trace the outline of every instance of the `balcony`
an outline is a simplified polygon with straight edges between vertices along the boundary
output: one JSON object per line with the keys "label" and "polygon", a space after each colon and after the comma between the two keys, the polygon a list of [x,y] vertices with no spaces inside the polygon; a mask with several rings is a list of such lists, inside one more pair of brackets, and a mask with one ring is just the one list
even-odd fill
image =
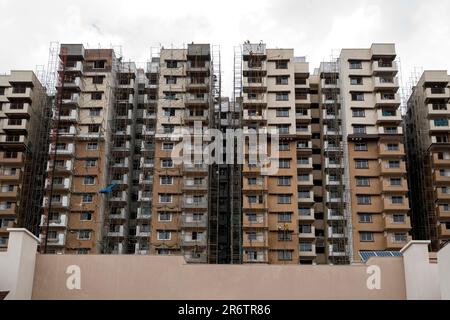
{"label": "balcony", "polygon": [[142,208],[138,208],[137,211],[137,219],[142,220],[147,220],[151,219],[151,210],[146,210]]}
{"label": "balcony", "polygon": [[139,191],[138,196],[138,201],[141,202],[151,202],[152,200],[152,192],[148,191]]}
{"label": "balcony", "polygon": [[337,81],[335,82],[325,79],[321,79],[321,86],[322,90],[328,90],[335,89],[339,89],[339,83]]}
{"label": "balcony", "polygon": [[331,209],[327,209],[327,219],[330,221],[339,221],[344,220],[346,219],[344,215],[345,214],[340,214],[337,212]]}
{"label": "balcony", "polygon": [[152,112],[145,110],[143,112],[143,119],[145,119],[156,120],[157,118],[157,114],[154,112]]}
{"label": "balcony", "polygon": [[120,96],[120,95],[116,98],[118,103],[125,104],[133,104],[134,100],[134,98],[133,94],[130,93],[129,95],[124,95]]}
{"label": "balcony", "polygon": [[112,146],[112,150],[113,152],[122,153],[126,153],[130,152],[130,141],[126,141],[125,143],[120,144],[116,144]]}
{"label": "balcony", "polygon": [[58,134],[60,138],[74,138],[77,133],[76,127],[75,126],[71,126],[66,128],[61,128],[58,130]]}
{"label": "balcony", "polygon": [[111,182],[111,184],[115,184],[119,186],[127,186],[128,184],[128,175],[126,174],[124,174],[121,179],[113,179]]}
{"label": "balcony", "polygon": [[[56,149],[56,153],[57,155],[61,155],[74,156],[75,149],[75,145],[73,144],[70,144],[66,145],[66,148],[60,148]],[[55,150],[54,144],[51,144],[50,147],[50,152],[52,155]]]}
{"label": "balcony", "polygon": [[[55,169],[55,173],[60,174],[72,174],[73,172],[73,164],[71,160],[66,160],[63,166],[57,166]],[[47,163],[47,171],[52,171],[53,169],[53,162],[51,161]]]}
{"label": "balcony", "polygon": [[206,73],[210,71],[211,63],[207,61],[204,61],[206,62],[202,64],[196,63],[191,62],[193,61],[188,61],[187,64],[187,71],[190,72],[199,72]]}
{"label": "balcony", "polygon": [[394,94],[388,94],[376,93],[375,100],[375,104],[377,107],[390,106],[394,106],[398,107],[401,103],[400,99],[400,95],[396,93]]}
{"label": "balcony", "polygon": [[[73,109],[67,114],[61,114],[60,119],[60,121],[71,122],[77,122],[78,120],[79,115],[77,110]],[[54,119],[57,119],[57,115],[55,113],[54,115]]]}
{"label": "balcony", "polygon": [[[444,184],[449,184],[450,182],[450,171],[441,169],[442,170],[436,169],[434,169],[433,175],[434,181],[435,183]],[[440,171],[443,170],[442,172]]]}
{"label": "balcony", "polygon": [[397,230],[402,231],[400,230],[409,231],[411,228],[411,220],[409,216],[406,216],[404,221],[399,222],[395,222],[393,218],[393,216],[389,215],[390,216],[386,216],[383,218],[384,222],[384,226],[386,230]]}
{"label": "balcony", "polygon": [[325,158],[325,168],[334,169],[344,168],[342,160],[340,163],[338,163],[336,162],[338,161],[330,162],[329,158]]}
{"label": "balcony", "polygon": [[51,187],[53,187],[53,190],[62,191],[70,191],[71,185],[71,179],[69,178],[64,178],[66,179],[62,179],[62,183],[59,183],[53,182],[53,186],[51,186],[51,179],[46,179],[45,184],[45,188],[46,190],[50,190]]}
{"label": "balcony", "polygon": [[201,253],[196,253],[190,252],[185,254],[184,253],[184,258],[187,263],[197,263],[206,264],[207,262],[207,254],[203,252]]}
{"label": "balcony", "polygon": [[308,92],[307,94],[295,94],[295,103],[300,105],[305,104],[307,105],[311,104],[311,96]]}
{"label": "balcony", "polygon": [[129,79],[125,79],[124,81],[119,80],[118,88],[121,89],[128,89],[133,90],[135,87],[135,79],[131,79],[133,78]]}
{"label": "balcony", "polygon": [[127,219],[126,214],[126,210],[125,208],[121,208],[109,214],[109,219],[112,220],[123,220]]}
{"label": "balcony", "polygon": [[380,143],[378,147],[378,149],[380,157],[385,157],[383,156],[392,157],[400,157],[404,156],[405,152],[404,149],[404,145],[400,143],[398,143],[398,148],[394,147],[390,147],[388,144]]}
{"label": "balcony", "polygon": [[396,239],[395,239],[394,235],[390,234],[388,234],[385,239],[386,243],[386,249],[389,250],[399,250],[401,249],[412,240],[412,237],[409,235],[406,236],[404,240]]}
{"label": "balcony", "polygon": [[204,174],[208,173],[209,169],[209,166],[205,164],[194,165],[190,165],[186,164],[183,167],[183,171],[186,173],[200,173]]}
{"label": "balcony", "polygon": [[438,228],[439,237],[448,239],[449,237],[450,239],[450,228],[447,228],[445,223],[441,223]]}
{"label": "balcony", "polygon": [[440,119],[429,120],[429,123],[430,131],[448,131],[450,130],[450,126],[449,121],[447,117]]}
{"label": "balcony", "polygon": [[0,203],[0,214],[6,216],[12,216],[17,214],[18,208],[17,204],[15,203],[13,203],[8,206],[5,204],[4,203]]}
{"label": "balcony", "polygon": [[333,152],[342,152],[343,150],[343,145],[341,141],[338,145],[329,143],[328,141],[325,141],[324,146],[324,150],[330,151]]}
{"label": "balcony", "polygon": [[257,95],[249,97],[249,95],[244,95],[243,100],[244,105],[266,105],[267,103],[267,98],[266,94],[257,94]]}
{"label": "balcony", "polygon": [[145,185],[149,185],[153,184],[153,175],[147,175],[143,173],[142,172],[139,176],[139,184]]}
{"label": "balcony", "polygon": [[437,99],[449,101],[450,99],[450,88],[446,87],[444,88],[426,88],[424,94],[425,100],[426,102],[431,99]]}
{"label": "balcony", "polygon": [[78,106],[80,102],[80,95],[78,93],[74,93],[69,97],[63,97],[62,100],[62,105],[74,105]]}
{"label": "balcony", "polygon": [[450,201],[450,193],[449,189],[445,189],[448,191],[442,191],[444,190],[440,187],[435,187],[435,192],[434,190],[435,198],[435,199],[445,201]]}
{"label": "balcony", "polygon": [[18,119],[14,118],[8,119],[4,118],[6,119],[3,119],[3,129],[7,134],[9,131],[14,132],[27,132],[29,128],[29,120],[25,119]]}
{"label": "balcony", "polygon": [[124,237],[124,227],[125,226],[121,225],[111,230],[109,230],[108,235],[108,237]]}
{"label": "balcony", "polygon": [[200,237],[197,239],[192,239],[192,237],[188,235],[183,235],[181,238],[181,245],[184,247],[202,247],[206,246],[207,242],[206,237]]}
{"label": "balcony", "polygon": [[81,83],[82,85],[81,79],[80,77],[76,77],[71,81],[64,81],[63,84],[63,88],[66,89],[72,89],[81,90]]}
{"label": "balcony", "polygon": [[403,133],[403,128],[400,126],[396,126],[394,130],[390,128],[386,129],[385,127],[378,127],[378,133],[381,135],[402,135]]}
{"label": "balcony", "polygon": [[298,176],[297,179],[297,185],[300,186],[313,186],[314,184],[313,180],[313,176],[314,175],[310,174],[308,175],[308,179],[304,179],[302,176]]}
{"label": "balcony", "polygon": [[347,253],[349,250],[348,246],[347,246],[340,248],[336,248],[338,247],[331,244],[330,244],[328,248],[328,253],[330,257],[344,257],[348,255],[348,253]]}
{"label": "balcony", "polygon": [[399,185],[392,185],[390,181],[390,179],[383,179],[382,182],[382,192],[385,193],[387,192],[392,193],[397,193],[395,192],[403,193],[407,193],[408,191],[408,187],[406,179],[401,178],[401,184]]}
{"label": "balcony", "polygon": [[22,91],[22,87],[20,90],[16,90],[13,88],[8,88],[5,93],[9,100],[18,99],[22,100],[26,100],[31,101],[31,98],[33,94],[33,91],[31,87],[28,87],[23,89]]}
{"label": "balcony", "polygon": [[399,88],[399,83],[398,78],[394,77],[385,77],[381,76],[379,77],[375,77],[374,85],[374,89],[377,90],[398,90]]}
{"label": "balcony", "polygon": [[0,153],[0,164],[9,165],[19,166],[23,165],[25,161],[25,157],[23,153],[19,152],[21,153],[18,153],[17,157],[11,158],[7,158],[5,157],[5,153]]}
{"label": "balcony", "polygon": [[340,104],[340,95],[337,95],[339,94],[329,96],[329,95],[322,94],[321,98],[323,103],[327,105],[331,105]]}
{"label": "balcony", "polygon": [[8,148],[15,149],[15,148],[24,150],[25,146],[26,145],[28,141],[28,137],[24,135],[13,135],[15,136],[0,135],[0,143],[4,149]]}
{"label": "balcony", "polygon": [[374,61],[373,63],[372,61],[372,68],[373,74],[384,73],[392,73],[393,75],[397,74],[398,70],[398,67],[397,62],[394,61],[390,62]]}
{"label": "balcony", "polygon": [[312,148],[312,141],[308,141],[305,143],[298,143],[296,149],[297,147],[297,151],[310,151]]}
{"label": "balcony", "polygon": [[306,109],[306,112],[296,112],[296,118],[297,122],[305,122],[309,123],[312,119],[311,115],[311,111],[310,109]]}
{"label": "balcony", "polygon": [[121,137],[131,137],[131,127],[129,124],[128,126],[122,128],[118,128],[112,133],[116,136]]}
{"label": "balcony", "polygon": [[244,110],[243,115],[243,120],[246,121],[267,121],[267,112],[268,111],[264,110],[259,113],[255,113],[249,114],[249,110]]}
{"label": "balcony", "polygon": [[22,177],[22,171],[18,169],[14,170],[6,169],[0,169],[0,182],[12,183],[16,182],[17,183],[21,181]]}
{"label": "balcony", "polygon": [[298,197],[298,203],[312,203],[316,202],[314,200],[313,192],[308,192],[309,196],[300,194],[299,192]]}
{"label": "balcony", "polygon": [[244,233],[243,242],[242,246],[244,247],[242,248],[257,248],[255,249],[261,248],[265,248],[269,247],[268,240],[268,238],[262,233],[258,233],[256,239],[254,240],[249,240],[248,235]]}
{"label": "balcony", "polygon": [[336,113],[338,114],[332,113],[327,112],[327,110],[323,110],[322,112],[322,116],[324,120],[333,120],[337,118],[341,118],[341,116],[340,112]]}
{"label": "balcony", "polygon": [[203,200],[195,201],[197,200],[186,198],[183,199],[182,207],[186,209],[198,209],[196,208],[203,209],[207,209],[208,207],[208,203],[207,198],[203,198]]}
{"label": "balcony", "polygon": [[437,204],[435,209],[438,217],[440,219],[449,219],[450,217],[450,210],[446,210],[444,206],[443,205],[439,205]]}
{"label": "balcony", "polygon": [[146,238],[150,237],[150,228],[145,227],[138,225],[136,228],[136,236],[139,237],[146,237]]}
{"label": "balcony", "polygon": [[296,134],[301,138],[310,138],[312,134],[311,127],[311,125],[307,125],[306,127],[300,126],[297,125],[296,130]]}
{"label": "balcony", "polygon": [[244,214],[243,217],[243,223],[242,228],[259,229],[268,228],[268,225],[267,220],[264,215],[265,214],[258,214],[256,217],[256,219],[252,220],[249,219],[249,215]]}
{"label": "balcony", "polygon": [[13,103],[6,103],[5,102],[3,111],[7,117],[29,117],[30,115],[31,109],[31,105],[28,103],[19,104]]}
{"label": "balcony", "polygon": [[65,246],[66,239],[66,235],[63,233],[59,233],[56,238],[49,238],[47,241],[47,245],[50,246],[54,247],[56,246],[58,247]]}
{"label": "balcony", "polygon": [[298,212],[298,217],[299,221],[303,222],[304,221],[308,221],[312,222],[315,221],[315,211],[313,207],[312,206],[306,215],[305,213],[307,212],[304,212],[299,209]]}
{"label": "balcony", "polygon": [[402,118],[399,110],[396,110],[394,114],[394,112],[386,112],[382,110],[378,109],[377,112],[377,124],[379,124],[385,122],[390,123],[394,123],[398,124],[402,122]]}
{"label": "balcony", "polygon": [[201,215],[200,218],[196,218],[195,216],[191,215],[182,215],[181,218],[181,224],[180,224],[182,228],[207,228],[208,224],[208,219],[207,215]]}
{"label": "balcony", "polygon": [[450,104],[446,103],[448,104],[437,103],[439,104],[428,103],[430,104],[427,104],[428,111],[428,115],[431,116],[435,116],[441,115],[445,117],[449,117],[450,113]]}
{"label": "balcony", "polygon": [[248,61],[244,61],[243,64],[243,69],[244,73],[249,72],[256,72],[264,74],[267,72],[267,65],[266,61],[262,61],[258,64],[256,63],[252,63]]}
{"label": "balcony", "polygon": [[339,197],[336,197],[336,195],[334,195],[329,192],[327,192],[326,195],[326,202],[331,203],[339,203],[343,200]]}
{"label": "balcony", "polygon": [[406,165],[404,161],[400,161],[400,163],[398,167],[392,166],[390,168],[389,163],[390,162],[384,161],[383,160],[380,164],[380,171],[382,175],[388,175],[392,174],[394,175],[405,174],[406,172]]}
{"label": "balcony", "polygon": [[325,181],[327,186],[339,186],[341,183],[339,179],[333,178],[331,179],[329,174],[327,174],[326,177],[326,181]]}
{"label": "balcony", "polygon": [[305,247],[299,246],[299,255],[302,257],[315,257],[316,255],[316,245],[313,243],[311,243],[311,245],[309,249],[307,251]]}
{"label": "balcony", "polygon": [[334,239],[339,239],[346,238],[346,235],[344,234],[344,230],[335,231],[334,232],[332,227],[328,227],[328,237]]}
{"label": "balcony", "polygon": [[185,101],[185,105],[188,106],[195,105],[204,106],[208,106],[210,101],[210,99],[208,95],[206,95],[202,97],[194,96],[188,96]]}
{"label": "balcony", "polygon": [[301,230],[299,230],[299,238],[302,239],[315,239],[315,227],[313,226],[311,226],[311,228],[310,232],[304,232]]}
{"label": "balcony", "polygon": [[142,141],[141,146],[141,152],[148,153],[154,153],[155,151],[155,144],[153,143],[147,143],[146,141]]}
{"label": "balcony", "polygon": [[391,198],[392,197],[384,196],[383,199],[383,209],[386,211],[396,211],[394,210],[401,211],[407,211],[410,209],[409,206],[408,200],[405,196],[403,199],[403,202],[401,203],[392,203]]}
{"label": "balcony", "polygon": [[312,170],[313,168],[313,166],[312,157],[309,157],[308,160],[308,162],[304,162],[304,161],[297,160],[297,169]]}
{"label": "balcony", "polygon": [[115,194],[112,194],[110,198],[109,199],[110,202],[127,202],[128,198],[127,196],[127,192],[126,191],[122,191]]}
{"label": "balcony", "polygon": [[[67,215],[63,214],[56,220],[50,220],[49,223],[49,227],[56,228],[66,228],[67,226],[68,220]],[[40,226],[41,228],[46,226],[47,224],[46,219],[47,221],[47,216],[42,215],[41,218]]]}
{"label": "balcony", "polygon": [[[59,201],[56,200],[52,201],[51,206],[52,210],[55,209],[69,209],[70,207],[70,200],[68,196],[62,196]],[[47,209],[49,206],[49,199],[46,195],[44,198],[44,205]]]}
{"label": "balcony", "polygon": [[198,90],[204,91],[208,91],[210,87],[210,85],[209,78],[205,78],[205,81],[203,82],[199,82],[193,81],[189,79],[187,82],[186,87],[187,90],[193,90],[200,91]]}
{"label": "balcony", "polygon": [[116,119],[121,120],[133,120],[133,110],[128,110],[128,112],[124,113],[121,112],[115,116]]}
{"label": "balcony", "polygon": [[205,111],[199,112],[201,113],[195,112],[186,111],[184,115],[184,120],[189,122],[200,121],[205,122],[209,120],[209,112]]}
{"label": "balcony", "polygon": [[323,129],[323,133],[325,136],[329,135],[334,136],[343,134],[339,131],[341,130],[336,130],[336,128],[331,127],[327,125],[324,125]]}
{"label": "balcony", "polygon": [[74,63],[69,65],[68,63],[65,67],[65,72],[68,73],[73,73],[82,74],[83,72],[83,65],[82,61],[77,61]]}
{"label": "balcony", "polygon": [[0,199],[3,200],[8,199],[13,200],[17,200],[20,194],[20,190],[19,186],[15,185],[17,186],[13,186],[12,190],[8,188],[10,187],[8,186],[4,186],[0,188]]}
{"label": "balcony", "polygon": [[114,169],[118,169],[120,170],[125,169],[129,169],[129,159],[127,158],[120,158],[118,159],[112,163],[111,167]]}
{"label": "balcony", "polygon": [[250,247],[251,251],[255,251],[257,252],[257,256],[255,257],[251,254],[244,254],[243,259],[243,263],[247,264],[267,264],[268,262],[268,257],[267,259],[268,253],[267,255],[267,250],[262,249],[264,250],[258,249],[260,250],[253,250],[256,248],[251,248]]}
{"label": "balcony", "polygon": [[195,182],[197,181],[193,180],[184,179],[183,184],[183,190],[190,191],[206,191],[208,190],[208,186],[207,181],[208,180],[204,179],[200,182]]}
{"label": "balcony", "polygon": [[267,78],[262,76],[260,77],[244,77],[243,82],[243,86],[245,91],[257,92],[266,91],[267,89]]}

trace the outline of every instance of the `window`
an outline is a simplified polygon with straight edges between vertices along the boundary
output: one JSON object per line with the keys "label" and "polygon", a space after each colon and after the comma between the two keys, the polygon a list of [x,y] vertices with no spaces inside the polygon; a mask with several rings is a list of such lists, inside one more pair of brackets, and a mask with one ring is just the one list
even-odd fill
{"label": "window", "polygon": [[85,176],[84,179],[83,184],[86,185],[94,185],[95,183],[95,177],[93,176]]}
{"label": "window", "polygon": [[254,204],[259,203],[259,204],[263,203],[263,196],[259,195],[260,196],[254,195],[248,195],[250,196],[246,196],[248,197],[248,201],[250,204]]}
{"label": "window", "polygon": [[87,150],[91,150],[90,151],[94,150],[98,150],[98,143],[88,143],[87,146]]}
{"label": "window", "polygon": [[0,96],[4,95],[5,91],[5,87],[0,87]]}
{"label": "window", "polygon": [[288,85],[289,83],[289,77],[287,76],[279,76],[277,77],[276,78],[276,85]]}
{"label": "window", "polygon": [[247,216],[248,221],[253,223],[257,222],[258,215],[255,213],[248,213],[246,214]]}
{"label": "window", "polygon": [[371,203],[371,196],[365,195],[358,195],[357,198],[357,204],[360,205],[370,205]]}
{"label": "window", "polygon": [[247,251],[246,252],[246,253],[248,261],[258,261],[258,252],[255,250],[249,250]]}
{"label": "window", "polygon": [[95,84],[103,84],[104,77],[100,76],[94,76],[92,79],[92,83]]}
{"label": "window", "polygon": [[82,203],[92,203],[93,201],[93,195],[89,194],[85,194],[83,195],[82,196]]}
{"label": "window", "polygon": [[168,194],[160,194],[159,197],[159,202],[162,203],[172,203],[172,195]]}
{"label": "window", "polygon": [[440,119],[434,119],[434,125],[438,127],[441,126],[448,126],[449,124],[448,118],[444,118]]}
{"label": "window", "polygon": [[288,69],[288,60],[279,60],[275,62],[275,65],[276,69]]}
{"label": "window", "polygon": [[278,185],[281,186],[290,186],[291,184],[291,178],[288,176],[282,176],[278,177]]}
{"label": "window", "polygon": [[393,214],[392,219],[393,222],[396,223],[405,223],[405,215],[403,214]]}
{"label": "window", "polygon": [[13,126],[21,126],[22,124],[22,119],[8,119],[8,125]]}
{"label": "window", "polygon": [[354,125],[353,128],[354,134],[366,134],[366,126],[364,125]]}
{"label": "window", "polygon": [[276,94],[276,101],[288,101],[289,99],[289,93],[287,92],[279,92],[277,93]]}
{"label": "window", "polygon": [[18,152],[12,151],[5,151],[4,154],[4,158],[9,159],[16,159],[18,156]]}
{"label": "window", "polygon": [[248,184],[251,185],[257,185],[258,183],[258,179],[256,178],[248,178]]}
{"label": "window", "polygon": [[355,165],[356,169],[368,169],[369,167],[369,161],[367,160],[355,160]]}
{"label": "window", "polygon": [[172,214],[167,212],[160,212],[158,216],[158,220],[162,222],[172,221]]}
{"label": "window", "polygon": [[354,150],[357,151],[368,151],[368,147],[367,143],[355,143]]}
{"label": "window", "polygon": [[173,108],[164,108],[163,111],[165,117],[174,117],[176,114],[176,110]]}
{"label": "window", "polygon": [[163,143],[162,146],[162,150],[166,151],[170,151],[173,150],[174,146],[174,144],[172,143]]}
{"label": "window", "polygon": [[388,151],[398,151],[400,149],[399,144],[396,144],[390,143],[385,145],[385,150]]}
{"label": "window", "polygon": [[283,194],[279,195],[278,196],[278,204],[290,204],[291,202],[291,195]]}
{"label": "window", "polygon": [[95,101],[102,100],[102,93],[100,92],[94,92],[92,93],[91,94],[91,100],[97,100]]}
{"label": "window", "polygon": [[362,69],[362,62],[358,60],[351,60],[350,62],[349,60],[349,65],[350,69]]}
{"label": "window", "polygon": [[87,230],[80,230],[78,233],[78,240],[89,240],[91,237],[91,231]]}
{"label": "window", "polygon": [[292,213],[288,212],[281,212],[283,213],[278,213],[278,222],[291,222],[292,218]]}
{"label": "window", "polygon": [[172,92],[166,92],[164,98],[164,99],[169,100],[177,100],[177,94]]}
{"label": "window", "polygon": [[370,186],[370,178],[366,177],[356,177],[356,185],[360,187],[366,187]]}
{"label": "window", "polygon": [[289,117],[289,113],[290,109],[288,108],[280,108],[276,110],[276,116],[279,117]]}
{"label": "window", "polygon": [[361,223],[372,223],[373,219],[372,221],[372,214],[368,213],[361,213],[359,214],[358,215],[360,224]]}
{"label": "window", "polygon": [[173,168],[174,164],[173,165],[173,160],[169,159],[164,159],[162,160],[161,161],[161,167],[164,168]]}
{"label": "window", "polygon": [[89,159],[85,161],[85,167],[88,168],[96,167],[97,165],[97,160],[93,159]]}
{"label": "window", "polygon": [[161,176],[160,179],[160,184],[163,185],[173,185],[173,177],[171,176]]}
{"label": "window", "polygon": [[82,212],[80,215],[80,221],[91,221],[92,219],[92,214],[89,212]]}
{"label": "window", "polygon": [[308,182],[310,179],[310,175],[308,174],[298,174],[297,179],[298,181],[303,182]]}
{"label": "window", "polygon": [[304,234],[308,234],[312,233],[312,226],[309,224],[300,224],[299,227],[299,233]]}
{"label": "window", "polygon": [[97,60],[99,61],[94,61],[94,63],[93,68],[96,69],[104,69],[105,67],[105,65],[106,61],[102,60]]}
{"label": "window", "polygon": [[357,117],[361,118],[365,117],[365,110],[363,109],[353,109],[352,111],[352,115],[353,117]]}
{"label": "window", "polygon": [[364,93],[351,93],[352,102],[353,101],[364,101]]}
{"label": "window", "polygon": [[391,203],[394,204],[403,204],[403,196],[392,196],[391,199]]}
{"label": "window", "polygon": [[398,132],[398,128],[396,127],[384,127],[384,133],[387,134],[397,134]]}
{"label": "window", "polygon": [[360,241],[365,242],[373,242],[374,240],[374,236],[372,232],[361,232],[360,235]]}
{"label": "window", "polygon": [[390,178],[390,185],[393,186],[401,186],[402,182],[402,179],[400,178]]}
{"label": "window", "polygon": [[257,241],[257,233],[255,232],[247,232],[247,239],[250,241]]}
{"label": "window", "polygon": [[298,157],[297,159],[297,163],[300,165],[309,165],[309,158],[307,157]]}
{"label": "window", "polygon": [[166,241],[171,240],[171,232],[169,231],[157,231],[157,239],[161,241]]}
{"label": "window", "polygon": [[177,78],[175,77],[170,76],[166,78],[166,84],[171,85],[173,85],[177,83]]}
{"label": "window", "polygon": [[288,159],[279,159],[279,168],[285,169],[289,169],[290,167],[290,160]]}
{"label": "window", "polygon": [[278,234],[278,241],[291,241],[292,239],[292,233],[287,231],[279,231]]}
{"label": "window", "polygon": [[400,243],[408,241],[407,240],[407,234],[405,233],[394,233],[393,238],[394,242],[400,242]]}
{"label": "window", "polygon": [[307,199],[311,197],[310,191],[308,190],[302,190],[298,192],[298,198],[303,199]]}
{"label": "window", "polygon": [[292,252],[287,250],[282,250],[278,251],[278,260],[287,261],[291,261],[292,259]]}
{"label": "window", "polygon": [[90,249],[86,248],[80,248],[79,250],[78,248],[77,254],[80,255],[86,255],[90,253]]}
{"label": "window", "polygon": [[178,68],[178,62],[174,60],[166,60],[167,68]]}
{"label": "window", "polygon": [[389,160],[388,163],[388,168],[400,168],[400,160]]}
{"label": "window", "polygon": [[57,235],[58,235],[56,231],[48,231],[47,236],[48,239],[52,239],[53,240],[57,239]]}
{"label": "window", "polygon": [[363,83],[363,78],[361,77],[351,77],[350,80],[350,84],[353,85],[362,85]]}
{"label": "window", "polygon": [[94,109],[90,109],[89,112],[89,116],[93,117],[97,117],[100,116],[101,110],[100,108],[92,108]]}
{"label": "window", "polygon": [[280,143],[279,141],[279,151],[288,151],[290,150],[290,146],[289,142],[285,141],[281,141]]}
{"label": "window", "polygon": [[312,243],[310,242],[302,242],[304,241],[300,242],[299,247],[300,252],[312,252],[313,250]]}

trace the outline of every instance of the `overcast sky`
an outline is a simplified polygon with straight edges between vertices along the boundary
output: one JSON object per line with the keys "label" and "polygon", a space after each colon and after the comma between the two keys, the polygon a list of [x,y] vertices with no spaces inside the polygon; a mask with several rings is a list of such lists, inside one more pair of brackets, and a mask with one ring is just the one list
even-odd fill
{"label": "overcast sky", "polygon": [[294,48],[296,56],[307,56],[311,71],[322,61],[329,59],[332,52],[342,48],[368,48],[374,42],[394,42],[397,46],[397,52],[400,58],[404,85],[408,80],[415,67],[426,69],[450,69],[450,1],[446,0],[320,0],[258,0],[220,1],[212,0],[128,1],[72,0],[57,1],[47,0],[32,1],[0,0],[1,27],[0,73],[6,73],[13,69],[35,69],[37,65],[47,65],[49,42],[56,41],[63,43],[83,43],[88,48],[122,46],[124,59],[142,62],[148,61],[151,47],[160,45],[179,47],[186,43],[195,42],[216,44],[221,46],[225,94],[230,94],[232,86],[233,62],[233,47],[247,40],[254,42],[264,41],[269,47]]}

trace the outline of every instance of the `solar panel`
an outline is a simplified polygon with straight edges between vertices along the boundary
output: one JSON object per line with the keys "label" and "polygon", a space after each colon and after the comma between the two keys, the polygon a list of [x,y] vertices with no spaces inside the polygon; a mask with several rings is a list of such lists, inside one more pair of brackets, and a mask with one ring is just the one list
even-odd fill
{"label": "solar panel", "polygon": [[362,261],[365,262],[371,257],[391,257],[396,256],[394,257],[402,256],[402,253],[398,251],[359,251],[359,254]]}

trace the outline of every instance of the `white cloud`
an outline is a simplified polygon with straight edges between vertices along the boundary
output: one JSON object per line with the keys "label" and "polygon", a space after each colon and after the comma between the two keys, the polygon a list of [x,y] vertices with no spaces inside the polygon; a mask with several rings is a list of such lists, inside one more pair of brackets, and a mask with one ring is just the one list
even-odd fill
{"label": "white cloud", "polygon": [[0,54],[0,72],[5,73],[12,69],[35,69],[36,65],[46,65],[49,42],[56,41],[71,43],[82,43],[91,48],[121,45],[126,59],[145,62],[150,55],[150,47],[161,44],[179,46],[193,41],[221,45],[225,93],[230,94],[232,86],[233,64],[233,47],[247,40],[258,42],[263,39],[269,47],[294,47],[296,55],[307,57],[311,64],[311,70],[324,60],[328,59],[333,49],[348,47],[369,47],[372,42],[395,42],[401,59],[404,78],[408,78],[415,66],[421,66],[425,69],[450,69],[450,32],[449,28],[450,2],[443,0],[395,0],[300,1],[296,0],[263,1],[212,1],[202,0],[192,1],[174,0],[166,2],[128,0],[124,1],[76,0],[54,1],[50,0],[26,1],[0,0],[2,47]]}

